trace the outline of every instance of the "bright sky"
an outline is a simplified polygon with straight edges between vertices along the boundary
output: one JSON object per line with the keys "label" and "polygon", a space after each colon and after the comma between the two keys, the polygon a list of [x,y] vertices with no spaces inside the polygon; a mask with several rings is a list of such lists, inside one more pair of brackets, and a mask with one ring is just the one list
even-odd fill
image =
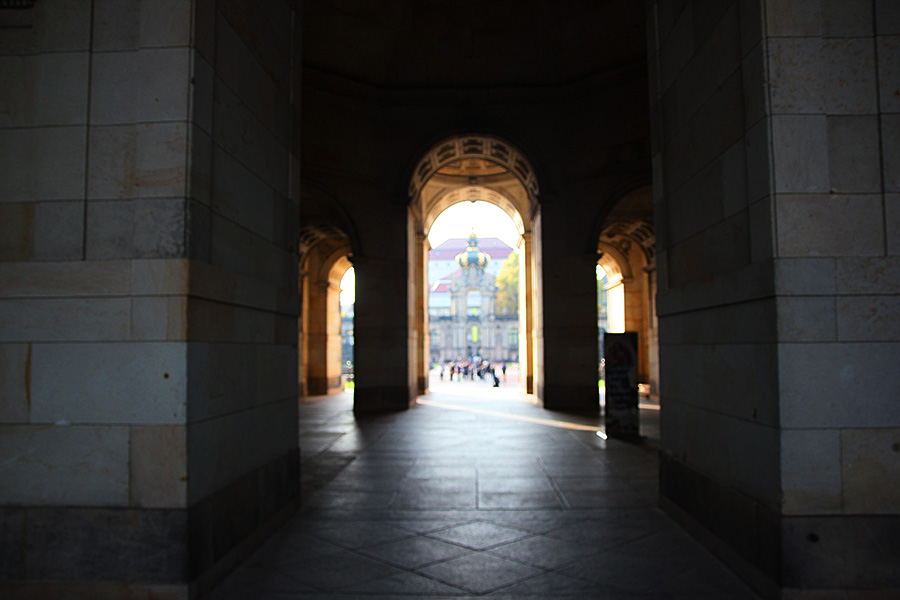
{"label": "bright sky", "polygon": [[478,238],[498,238],[514,249],[518,246],[519,234],[512,220],[505,212],[495,205],[487,202],[461,202],[450,207],[440,214],[432,226],[428,236],[430,244],[434,249],[449,238],[467,238],[471,232],[473,227]]}
{"label": "bright sky", "polygon": [[[473,229],[478,238],[498,238],[513,248],[518,246],[519,234],[511,218],[502,210],[491,203],[478,201],[480,202],[463,202],[453,205],[440,214],[433,224],[429,233],[429,241],[432,247],[436,247],[451,238],[467,238]],[[341,280],[341,305],[345,306],[353,303],[355,296],[355,274],[351,267]]]}

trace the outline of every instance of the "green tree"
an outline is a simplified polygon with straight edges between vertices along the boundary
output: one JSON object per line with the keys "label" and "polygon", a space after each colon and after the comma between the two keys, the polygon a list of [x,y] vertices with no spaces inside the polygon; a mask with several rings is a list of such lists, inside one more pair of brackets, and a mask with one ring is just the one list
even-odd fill
{"label": "green tree", "polygon": [[512,315],[517,314],[518,310],[519,274],[519,258],[517,253],[513,250],[502,264],[496,278],[496,282],[498,290],[496,304],[496,310],[497,314]]}

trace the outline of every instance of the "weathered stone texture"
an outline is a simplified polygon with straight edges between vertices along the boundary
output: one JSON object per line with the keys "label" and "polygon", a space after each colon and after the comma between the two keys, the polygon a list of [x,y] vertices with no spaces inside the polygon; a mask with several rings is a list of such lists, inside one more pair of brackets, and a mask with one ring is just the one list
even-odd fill
{"label": "weathered stone texture", "polygon": [[4,505],[33,506],[123,506],[128,505],[129,449],[127,428],[120,427],[52,425],[41,426],[0,426],[0,455],[4,456],[4,476],[0,482],[0,502]]}

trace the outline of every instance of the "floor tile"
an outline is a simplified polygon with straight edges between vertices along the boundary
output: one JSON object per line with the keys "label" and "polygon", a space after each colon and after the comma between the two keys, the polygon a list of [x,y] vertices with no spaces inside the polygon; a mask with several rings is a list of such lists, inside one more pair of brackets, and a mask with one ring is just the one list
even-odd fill
{"label": "floor tile", "polygon": [[283,535],[269,541],[248,559],[246,563],[248,567],[273,567],[285,562],[301,562],[343,552],[344,548],[309,535],[296,534],[288,536]]}
{"label": "floor tile", "polygon": [[474,478],[467,478],[458,479],[432,478],[428,479],[420,478],[412,478],[404,480],[401,484],[399,491],[403,493],[432,492],[474,492],[476,488],[476,482]]}
{"label": "floor tile", "polygon": [[551,492],[555,489],[546,477],[519,477],[499,478],[479,477],[478,486],[480,492],[535,492],[542,491]]}
{"label": "floor tile", "polygon": [[511,509],[534,508],[563,508],[563,504],[558,495],[552,491],[546,492],[479,492],[478,501],[478,507],[482,509]]}
{"label": "floor tile", "polygon": [[606,598],[606,595],[598,593],[601,589],[595,584],[553,573],[546,573],[507,587],[502,588],[494,592],[490,597],[503,596],[514,598],[533,596],[544,598],[551,598],[577,596],[583,596],[593,598]]}
{"label": "floor tile", "polygon": [[328,492],[392,492],[398,490],[402,481],[399,477],[383,476],[361,476],[354,474],[342,473],[327,483],[324,487]]}
{"label": "floor tile", "polygon": [[398,527],[418,533],[430,533],[456,526],[461,525],[466,523],[455,520],[419,519],[406,519],[408,520],[392,521],[389,523],[393,526]]}
{"label": "floor tile", "polygon": [[484,521],[479,521],[428,534],[432,537],[471,548],[476,550],[480,550],[526,537],[532,534],[519,530]]}
{"label": "floor tile", "polygon": [[545,472],[539,463],[534,462],[523,464],[519,462],[510,462],[502,463],[495,462],[486,464],[479,464],[477,468],[479,478],[509,478],[532,477],[541,477],[545,476]]}
{"label": "floor tile", "polygon": [[421,573],[453,586],[479,594],[483,594],[542,573],[539,569],[501,558],[479,553],[474,553],[461,558],[437,564],[420,570]]}
{"label": "floor tile", "polygon": [[460,466],[448,465],[422,466],[416,465],[408,472],[406,476],[411,479],[435,479],[439,480],[446,479],[454,479],[475,480],[476,472],[474,465],[464,465]]}
{"label": "floor tile", "polygon": [[324,527],[313,532],[316,537],[332,542],[347,548],[354,549],[365,548],[413,536],[411,533],[402,529],[378,522],[348,521],[344,522],[326,523]]}
{"label": "floor tile", "polygon": [[363,553],[374,558],[406,568],[415,569],[439,562],[462,556],[470,552],[462,547],[426,537],[414,537],[375,546],[365,549]]}
{"label": "floor tile", "polygon": [[545,536],[534,536],[490,549],[489,553],[544,569],[554,569],[566,564],[597,553],[598,549],[586,545],[575,543],[570,540],[561,540]]}
{"label": "floor tile", "polygon": [[648,506],[655,504],[651,500],[633,491],[584,491],[560,490],[567,505],[571,508],[627,508],[644,505]]}
{"label": "floor tile", "polygon": [[331,490],[327,488],[318,491],[305,503],[310,506],[351,509],[386,508],[390,505],[396,495],[395,491],[383,491]]}
{"label": "floor tile", "polygon": [[414,490],[400,490],[390,507],[397,509],[433,510],[446,509],[475,509],[477,505],[477,498],[474,488],[468,491]]}
{"label": "floor tile", "polygon": [[[261,594],[272,594],[276,593],[291,594],[317,592],[316,588],[300,581],[296,578],[273,569],[265,569],[249,567],[238,571],[227,578],[220,588],[218,596],[214,596],[215,600],[230,600],[243,597],[244,598]],[[225,592],[231,590],[230,594]]]}
{"label": "floor tile", "polygon": [[596,519],[588,519],[580,522],[568,524],[546,532],[547,536],[563,540],[571,540],[603,550],[612,548],[616,548],[628,543],[652,534],[658,530],[651,524],[642,524],[636,520],[634,524],[623,523],[611,516],[608,520]]}
{"label": "floor tile", "polygon": [[685,570],[683,568],[669,564],[638,557],[624,555],[612,550],[579,561],[558,571],[562,575],[584,580],[593,583],[632,593],[645,592],[670,580]]}
{"label": "floor tile", "polygon": [[416,597],[431,596],[452,596],[457,597],[466,593],[464,590],[418,574],[407,572],[387,578],[368,582],[352,586],[341,591],[345,593],[381,594],[399,594],[404,596],[408,599],[411,595]]}
{"label": "floor tile", "polygon": [[402,574],[402,570],[351,552],[343,553],[292,565],[283,565],[278,567],[278,571],[308,586],[324,591],[331,591],[351,587],[365,583]]}
{"label": "floor tile", "polygon": [[635,493],[634,488],[626,481],[617,477],[567,477],[559,478],[553,477],[554,484],[563,492],[618,492]]}

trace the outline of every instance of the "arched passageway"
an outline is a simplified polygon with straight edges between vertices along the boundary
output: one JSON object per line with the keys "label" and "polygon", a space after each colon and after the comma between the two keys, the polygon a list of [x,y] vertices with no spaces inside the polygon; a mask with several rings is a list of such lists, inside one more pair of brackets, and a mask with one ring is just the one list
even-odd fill
{"label": "arched passageway", "polygon": [[541,372],[542,360],[537,350],[541,336],[539,323],[535,318],[535,308],[540,303],[536,259],[540,244],[534,233],[540,222],[539,188],[535,172],[529,160],[511,144],[495,136],[480,134],[455,135],[436,144],[421,158],[414,169],[409,189],[410,196],[409,225],[414,234],[413,246],[411,250],[412,278],[410,285],[415,297],[413,318],[416,340],[415,372],[417,377],[417,389],[420,394],[427,391],[431,357],[428,306],[428,234],[437,217],[447,208],[460,202],[488,202],[497,206],[510,216],[519,234],[517,249],[520,265],[518,357],[522,387],[526,393],[534,393],[537,374]]}
{"label": "arched passageway", "polygon": [[341,374],[342,358],[340,297],[342,277],[352,265],[350,261],[351,251],[349,240],[338,229],[306,228],[301,232],[299,289],[301,306],[301,317],[298,324],[299,388],[301,396],[331,394],[344,389]]}
{"label": "arched passageway", "polygon": [[606,274],[606,280],[603,286],[609,297],[609,331],[615,333],[631,331],[638,333],[638,371],[639,381],[654,399],[659,400],[659,342],[655,300],[657,285],[656,269],[655,236],[652,207],[652,190],[648,187],[643,187],[624,195],[604,218],[597,244],[598,264]]}
{"label": "arched passageway", "polygon": [[464,362],[486,368],[514,363],[518,374],[519,333],[519,257],[516,251],[522,236],[508,215],[494,204],[476,201],[459,203],[443,211],[429,232],[428,299],[430,350],[432,378],[456,364],[462,367]]}

